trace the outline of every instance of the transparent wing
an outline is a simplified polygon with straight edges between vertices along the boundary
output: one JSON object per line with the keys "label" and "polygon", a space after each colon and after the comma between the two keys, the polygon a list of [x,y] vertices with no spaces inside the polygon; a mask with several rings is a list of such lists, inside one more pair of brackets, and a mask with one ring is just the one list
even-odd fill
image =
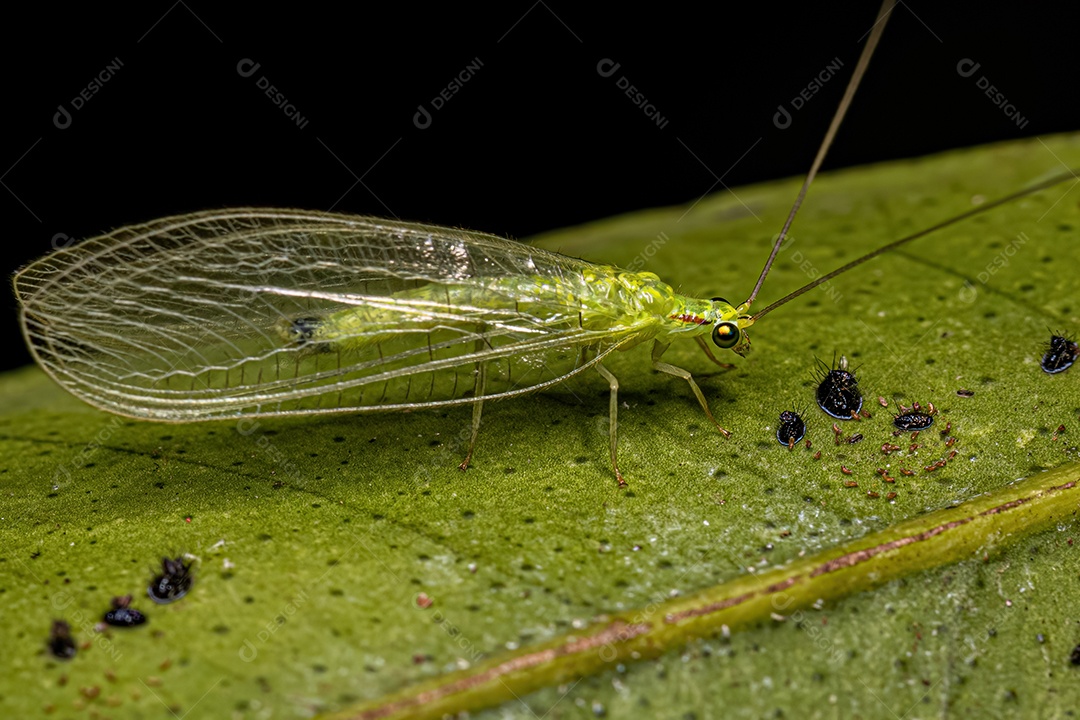
{"label": "transparent wing", "polygon": [[42,366],[62,385],[91,404],[124,415],[170,421],[200,420],[233,416],[404,409],[474,402],[481,392],[476,383],[478,363],[487,364],[483,398],[507,397],[545,387],[583,370],[615,348],[638,339],[645,328],[594,280],[615,270],[485,234],[368,218],[286,210],[237,209],[177,216],[119,230],[47,256],[17,273],[15,283],[26,340]]}

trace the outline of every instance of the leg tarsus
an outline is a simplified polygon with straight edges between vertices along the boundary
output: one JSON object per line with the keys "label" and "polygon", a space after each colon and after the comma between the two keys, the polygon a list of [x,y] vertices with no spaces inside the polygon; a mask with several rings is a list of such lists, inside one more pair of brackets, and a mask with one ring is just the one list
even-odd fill
{"label": "leg tarsus", "polygon": [[483,399],[476,401],[473,406],[473,411],[471,433],[467,453],[463,461],[458,466],[460,470],[465,471],[470,465],[476,443],[479,430],[482,413]]}

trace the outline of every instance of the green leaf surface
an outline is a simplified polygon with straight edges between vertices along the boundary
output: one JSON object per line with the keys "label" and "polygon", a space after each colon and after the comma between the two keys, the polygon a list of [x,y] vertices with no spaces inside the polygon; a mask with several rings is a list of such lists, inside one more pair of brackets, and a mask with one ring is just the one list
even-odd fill
{"label": "green leaf surface", "polygon": [[[718,435],[681,381],[651,371],[646,347],[623,353],[606,364],[620,380],[620,464],[630,487],[617,489],[607,458],[607,386],[599,376],[581,378],[554,392],[488,406],[472,469],[457,471],[469,430],[469,409],[396,415],[160,425],[117,418],[82,405],[30,367],[0,379],[0,603],[6,672],[0,677],[0,711],[4,716],[213,717],[301,717],[348,708],[517,649],[559,638],[605,614],[627,612],[783,565],[1076,459],[1080,424],[1080,368],[1049,376],[1038,365],[1051,331],[1076,332],[1078,192],[1066,183],[913,243],[816,289],[766,317],[751,330],[755,351],[729,371],[712,366],[693,343],[673,346],[664,359],[692,371],[732,439]],[[796,622],[769,621],[727,637],[705,637],[647,662],[626,664],[513,701],[489,716],[822,717],[924,717],[950,714],[1066,716],[1080,697],[1080,670],[1068,661],[1080,638],[1075,518],[1001,549],[942,568],[924,570],[803,614]],[[1080,138],[1058,136],[819,177],[757,305],[761,306],[878,245],[1080,163]],[[739,301],[748,292],[798,185],[784,180],[718,195],[684,207],[645,211],[545,236],[537,243],[572,255],[654,272],[688,294]],[[864,435],[862,443],[834,443],[832,420],[814,406],[815,362],[843,354],[857,371],[872,419],[842,423],[843,436]],[[193,592],[174,605],[154,606],[144,592],[162,555],[198,555]],[[937,406],[936,425],[915,439],[892,436],[891,413],[913,400]],[[140,628],[93,631],[112,597],[130,592],[150,620]],[[812,447],[789,451],[774,440],[778,413],[805,408]],[[70,621],[82,649],[70,662],[50,658],[44,643],[54,617]],[[924,470],[957,450],[942,469]],[[885,457],[883,442],[904,447]]]}

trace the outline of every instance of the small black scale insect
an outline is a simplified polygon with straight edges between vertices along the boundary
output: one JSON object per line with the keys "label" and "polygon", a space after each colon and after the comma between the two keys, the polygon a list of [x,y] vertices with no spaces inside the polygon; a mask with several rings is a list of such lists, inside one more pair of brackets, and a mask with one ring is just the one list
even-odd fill
{"label": "small black scale insect", "polygon": [[805,423],[799,413],[793,410],[785,410],[779,414],[779,423],[776,434],[777,439],[780,444],[790,449],[805,436],[806,430]]}
{"label": "small black scale insect", "polygon": [[842,355],[836,367],[830,368],[819,360],[820,369],[819,371],[820,381],[816,391],[816,401],[820,408],[829,415],[837,419],[850,420],[856,418],[862,408],[863,400],[855,375],[848,370],[848,360]]}
{"label": "small black scale insect", "polygon": [[147,591],[150,599],[159,604],[167,604],[175,601],[185,596],[190,589],[193,579],[189,566],[184,563],[182,557],[171,559],[166,557],[162,559],[162,574],[155,577],[148,587]]}
{"label": "small black scale insect", "polygon": [[903,412],[893,417],[893,424],[897,429],[907,431],[916,431],[923,430],[932,426],[934,421],[932,415],[919,411],[912,411],[908,412]]}
{"label": "small black scale insect", "polygon": [[1066,336],[1054,335],[1046,345],[1046,349],[1040,364],[1043,371],[1049,374],[1054,374],[1064,371],[1073,365],[1080,351],[1077,343]]}
{"label": "small black scale insect", "polygon": [[131,627],[140,625],[146,622],[147,618],[144,614],[137,610],[129,607],[132,598],[130,594],[125,596],[112,598],[112,609],[105,614],[104,618],[104,622],[109,625],[117,627]]}
{"label": "small black scale insect", "polygon": [[70,659],[75,656],[77,649],[68,622],[61,620],[55,620],[52,625],[49,637],[47,641],[47,645],[50,652],[53,656],[59,659]]}
{"label": "small black scale insect", "polygon": [[314,340],[316,334],[323,321],[317,317],[302,317],[291,320],[281,319],[274,327],[283,338],[299,347],[320,352],[328,349],[325,343],[320,343]]}

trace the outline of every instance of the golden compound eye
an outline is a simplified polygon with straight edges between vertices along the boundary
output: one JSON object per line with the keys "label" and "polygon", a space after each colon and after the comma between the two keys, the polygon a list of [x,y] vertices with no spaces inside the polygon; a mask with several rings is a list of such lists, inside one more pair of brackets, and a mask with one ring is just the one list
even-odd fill
{"label": "golden compound eye", "polygon": [[717,324],[712,331],[712,341],[719,347],[723,349],[730,349],[740,342],[741,332],[736,322],[730,321],[725,321]]}

